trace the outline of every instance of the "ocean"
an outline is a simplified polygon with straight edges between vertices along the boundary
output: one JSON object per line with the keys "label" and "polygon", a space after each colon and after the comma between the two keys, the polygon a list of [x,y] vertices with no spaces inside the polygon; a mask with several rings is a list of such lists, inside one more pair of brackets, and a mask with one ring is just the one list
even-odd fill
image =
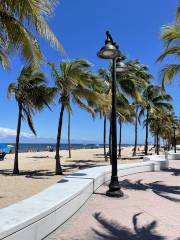
{"label": "ocean", "polygon": [[[39,144],[20,143],[19,146],[19,152],[34,152],[47,151],[48,147],[50,147],[55,151],[56,144],[52,143],[54,144],[48,143],[44,144],[38,143]],[[87,149],[102,148],[103,146],[103,144],[71,144],[71,149]],[[67,150],[68,148],[68,144],[61,144],[60,150]],[[7,145],[11,145],[11,148],[13,154],[15,149],[15,144],[13,143],[7,143]],[[127,144],[123,144],[122,147],[132,146],[133,145]],[[108,145],[107,146],[108,148]]]}

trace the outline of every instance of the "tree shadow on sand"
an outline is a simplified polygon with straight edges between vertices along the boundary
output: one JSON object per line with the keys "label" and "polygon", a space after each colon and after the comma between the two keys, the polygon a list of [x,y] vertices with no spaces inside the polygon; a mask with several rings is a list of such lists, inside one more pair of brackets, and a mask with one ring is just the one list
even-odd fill
{"label": "tree shadow on sand", "polygon": [[134,182],[130,182],[130,181],[126,179],[122,181],[121,180],[120,184],[123,188],[131,190],[136,190],[145,191],[150,190],[157,195],[171,201],[176,202],[180,202],[180,200],[179,198],[171,197],[173,196],[168,196],[168,194],[180,195],[180,186],[170,186],[163,184],[162,185],[162,181],[157,181],[150,183],[142,183],[142,179],[138,180]]}
{"label": "tree shadow on sand", "polygon": [[129,228],[123,226],[118,223],[119,222],[114,221],[110,221],[104,218],[101,214],[102,213],[96,213],[95,212],[94,217],[100,225],[102,227],[102,231],[92,228],[92,229],[95,234],[95,238],[93,239],[100,240],[163,240],[167,239],[156,232],[157,221],[153,221],[150,223],[141,227],[138,227],[138,216],[142,214],[143,213],[138,213],[134,215],[132,219],[133,225],[133,230]]}
{"label": "tree shadow on sand", "polygon": [[[55,175],[55,172],[51,171],[44,169],[46,170],[35,170],[31,171],[33,170],[22,171],[24,170],[20,171],[20,173],[16,176],[25,176],[27,178],[42,179],[48,179],[48,177]],[[8,169],[2,169],[4,170],[0,170],[0,175],[7,176],[13,176],[13,174],[12,170]]]}

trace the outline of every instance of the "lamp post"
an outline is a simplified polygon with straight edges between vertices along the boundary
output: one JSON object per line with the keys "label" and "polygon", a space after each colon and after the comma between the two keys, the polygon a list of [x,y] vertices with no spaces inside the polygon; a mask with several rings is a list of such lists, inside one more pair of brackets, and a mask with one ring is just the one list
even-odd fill
{"label": "lamp post", "polygon": [[159,128],[160,120],[158,116],[157,119],[157,126],[156,139],[156,152],[158,156],[159,154]]}
{"label": "lamp post", "polygon": [[124,63],[121,62],[121,54],[116,44],[113,40],[112,37],[108,31],[106,33],[106,37],[105,44],[100,50],[97,54],[97,56],[103,59],[107,59],[112,60],[112,111],[111,118],[112,138],[112,171],[111,180],[109,185],[109,189],[106,193],[107,196],[114,197],[121,197],[123,196],[123,192],[121,190],[120,185],[118,180],[117,169],[117,136],[116,109],[116,71],[121,72],[122,72],[124,67]]}
{"label": "lamp post", "polygon": [[174,136],[174,151],[176,154],[176,126],[174,122],[172,125]]}

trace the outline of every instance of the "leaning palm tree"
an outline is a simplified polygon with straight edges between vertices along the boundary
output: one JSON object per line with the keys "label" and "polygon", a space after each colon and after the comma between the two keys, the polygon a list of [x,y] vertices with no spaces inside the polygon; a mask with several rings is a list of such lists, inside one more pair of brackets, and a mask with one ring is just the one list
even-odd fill
{"label": "leaning palm tree", "polygon": [[18,159],[19,142],[20,136],[21,127],[22,119],[26,119],[27,122],[32,133],[36,135],[36,131],[33,124],[32,115],[37,111],[41,111],[45,106],[49,107],[49,103],[53,102],[53,98],[55,93],[55,89],[47,87],[47,85],[45,79],[45,75],[37,69],[32,68],[34,67],[29,66],[22,69],[22,70],[19,77],[18,78],[16,83],[11,83],[8,88],[8,94],[12,95],[13,93],[15,96],[15,98],[18,104],[19,113],[18,114],[18,119],[17,130],[15,150],[15,156],[13,173],[15,174],[19,174]]}
{"label": "leaning palm tree", "polygon": [[[159,57],[157,61],[162,61],[169,56],[173,56],[177,58],[179,61],[180,53],[180,21],[179,23],[180,15],[180,3],[177,9],[176,20],[177,21],[173,24],[162,27],[161,34],[161,40],[165,41],[164,42],[164,50],[163,52]],[[180,72],[180,64],[178,63],[174,63],[172,64],[168,64],[163,68],[161,73],[162,77],[162,83],[163,87],[166,82],[171,82],[174,77],[179,76]]]}
{"label": "leaning palm tree", "polygon": [[145,126],[146,130],[145,139],[145,155],[149,154],[148,153],[148,142],[149,128],[149,124],[150,114],[154,114],[159,111],[171,111],[172,109],[172,105],[169,103],[172,99],[172,97],[168,94],[165,93],[160,86],[154,85],[148,85],[144,90],[142,95],[143,97],[143,104],[141,107],[140,114],[139,112],[139,117],[144,116],[145,116]]}
{"label": "leaning palm tree", "polygon": [[69,62],[64,62],[60,63],[58,70],[53,63],[48,63],[51,67],[52,71],[52,75],[55,81],[55,84],[59,92],[60,97],[59,100],[61,107],[58,124],[57,138],[56,147],[56,175],[62,175],[62,170],[60,162],[60,154],[59,154],[61,139],[61,134],[63,119],[64,110],[66,109],[70,113],[72,110],[71,105],[71,101],[78,105],[89,112],[94,115],[95,113],[88,101],[92,103],[96,102],[97,104],[100,99],[100,95],[94,90],[92,84],[95,82],[93,76],[89,71],[91,66],[89,62],[85,60],[81,59],[76,59],[78,60],[73,60]]}
{"label": "leaning palm tree", "polygon": [[49,27],[45,19],[47,16],[51,15],[56,2],[55,0],[43,0],[39,1],[31,0],[26,1],[22,0],[15,1],[9,0],[0,0],[0,56],[6,49],[2,43],[4,42],[8,45],[19,51],[19,52],[27,62],[35,62],[37,65],[42,58],[42,56],[38,42],[34,34],[37,33],[48,40],[51,44],[55,45],[58,49],[62,50],[61,46]]}

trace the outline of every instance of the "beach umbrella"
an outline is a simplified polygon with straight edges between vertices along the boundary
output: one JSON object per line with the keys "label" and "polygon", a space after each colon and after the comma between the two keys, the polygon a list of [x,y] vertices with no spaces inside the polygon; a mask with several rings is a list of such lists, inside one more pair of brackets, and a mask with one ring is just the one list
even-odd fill
{"label": "beach umbrella", "polygon": [[6,153],[10,153],[11,149],[8,145],[1,143],[0,144],[0,152]]}

